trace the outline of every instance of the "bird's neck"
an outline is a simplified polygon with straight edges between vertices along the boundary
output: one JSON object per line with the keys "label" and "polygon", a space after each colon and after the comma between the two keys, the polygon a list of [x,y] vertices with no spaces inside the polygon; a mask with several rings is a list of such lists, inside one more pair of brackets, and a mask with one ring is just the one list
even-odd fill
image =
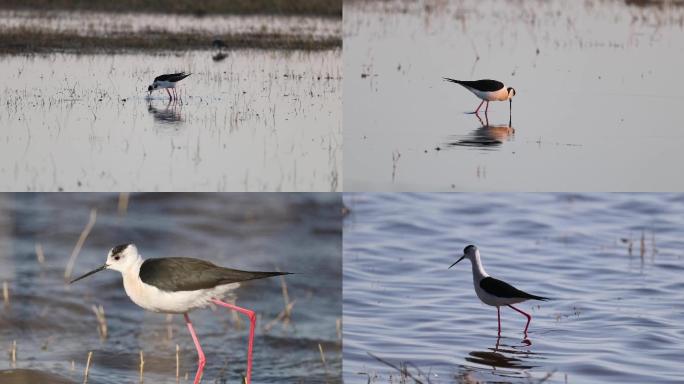
{"label": "bird's neck", "polygon": [[128,283],[137,282],[139,279],[139,272],[143,261],[141,257],[138,257],[134,263],[133,263],[126,269],[122,273],[125,283],[128,282]]}
{"label": "bird's neck", "polygon": [[474,281],[478,282],[482,279],[489,276],[486,271],[485,271],[481,261],[480,256],[481,255],[477,254],[471,263],[472,265],[472,269]]}
{"label": "bird's neck", "polygon": [[123,278],[123,282],[124,288],[127,294],[138,306],[142,296],[142,283],[140,279],[139,274],[140,269],[143,262],[142,258],[138,258],[131,266],[122,272]]}

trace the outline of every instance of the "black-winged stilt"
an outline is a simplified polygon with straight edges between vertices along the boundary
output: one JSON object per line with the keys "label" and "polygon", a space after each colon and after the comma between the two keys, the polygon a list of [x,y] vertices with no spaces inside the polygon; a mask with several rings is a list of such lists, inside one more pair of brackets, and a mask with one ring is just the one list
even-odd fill
{"label": "black-winged stilt", "polygon": [[532,299],[535,300],[549,300],[547,298],[526,293],[514,287],[507,283],[489,276],[484,269],[481,262],[479,250],[475,245],[469,245],[463,249],[464,254],[455,262],[449,267],[449,269],[465,258],[471,260],[474,286],[478,298],[484,303],[488,305],[497,307],[498,329],[498,334],[501,335],[500,311],[500,307],[506,305],[527,317],[527,322],[524,332],[526,336],[531,319],[531,315],[511,305]]}
{"label": "black-winged stilt", "polygon": [[496,80],[486,79],[474,81],[463,81],[445,77],[444,80],[458,84],[466,88],[483,101],[480,104],[473,113],[477,114],[482,104],[485,102],[487,103],[485,113],[486,114],[488,110],[489,101],[509,101],[509,115],[512,114],[512,99],[516,94],[515,88],[507,87],[501,82]]}
{"label": "black-winged stilt", "polygon": [[[158,89],[166,89],[169,99],[177,99],[177,96],[175,88],[176,87],[176,83],[191,75],[190,73],[180,72],[181,73],[168,74],[164,74],[156,77],[153,82],[148,88],[148,92],[151,94],[153,90]],[[173,90],[173,97],[169,91],[169,88]]]}
{"label": "black-winged stilt", "polygon": [[253,344],[256,322],[256,312],[220,300],[238,287],[240,282],[288,274],[284,272],[255,272],[238,270],[221,267],[200,259],[174,257],[143,260],[134,244],[123,244],[110,249],[104,265],[71,281],[73,283],[102,270],[110,269],[122,272],[125,291],[134,303],[147,310],[164,313],[183,314],[199,356],[199,364],[194,383],[200,382],[206,360],[198,339],[188,315],[189,311],[207,306],[211,303],[237,311],[249,317],[250,321],[246,380],[247,384],[251,382]]}

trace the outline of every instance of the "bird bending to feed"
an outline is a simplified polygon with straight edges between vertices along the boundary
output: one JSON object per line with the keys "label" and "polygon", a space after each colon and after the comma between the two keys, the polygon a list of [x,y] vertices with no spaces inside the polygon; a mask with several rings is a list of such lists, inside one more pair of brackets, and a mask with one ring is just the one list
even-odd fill
{"label": "bird bending to feed", "polygon": [[183,314],[199,356],[199,365],[193,384],[199,384],[206,360],[198,339],[188,315],[189,311],[207,306],[211,303],[237,311],[249,317],[250,321],[246,379],[247,384],[251,382],[253,344],[256,322],[256,315],[254,311],[221,301],[226,296],[244,281],[290,274],[285,272],[249,272],[221,267],[199,259],[178,257],[158,258],[143,260],[134,244],[123,244],[110,249],[104,265],[71,281],[70,284],[107,268],[122,272],[125,291],[134,303],[145,309],[156,312],[176,314]]}
{"label": "bird bending to feed", "polygon": [[449,267],[449,269],[465,258],[471,261],[474,287],[478,298],[484,303],[488,305],[497,307],[498,329],[498,334],[501,335],[500,307],[506,305],[527,317],[527,323],[524,332],[526,337],[531,318],[530,315],[512,305],[531,299],[536,300],[548,300],[548,298],[534,295],[521,291],[505,282],[491,277],[485,271],[481,262],[479,250],[475,245],[469,245],[463,249],[464,254],[455,262]]}
{"label": "bird bending to feed", "polygon": [[488,110],[489,101],[509,101],[509,116],[512,112],[512,99],[516,94],[515,88],[509,87],[505,87],[503,83],[499,81],[487,79],[472,81],[463,81],[445,77],[444,80],[458,84],[466,88],[482,100],[482,101],[473,113],[477,114],[482,104],[487,102],[485,113],[486,114]]}
{"label": "bird bending to feed", "polygon": [[[169,99],[177,99],[177,94],[175,89],[176,83],[191,75],[190,73],[180,72],[181,73],[168,74],[164,74],[156,77],[153,82],[148,88],[148,91],[151,96],[152,91],[156,89],[166,89]],[[169,88],[173,90],[173,95],[169,92]]]}

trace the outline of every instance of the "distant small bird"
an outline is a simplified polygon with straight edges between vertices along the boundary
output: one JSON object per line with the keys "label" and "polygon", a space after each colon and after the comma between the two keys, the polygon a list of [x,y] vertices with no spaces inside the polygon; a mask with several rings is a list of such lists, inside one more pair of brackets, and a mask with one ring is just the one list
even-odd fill
{"label": "distant small bird", "polygon": [[516,94],[515,88],[509,87],[505,87],[503,83],[499,81],[487,79],[472,81],[463,81],[445,77],[444,80],[458,84],[466,88],[483,101],[480,104],[473,113],[477,114],[482,104],[486,101],[487,103],[485,113],[486,114],[488,110],[488,105],[490,101],[509,101],[509,115],[512,114],[512,99]]}
{"label": "distant small bird", "polygon": [[471,260],[474,286],[478,298],[484,303],[488,305],[497,307],[498,329],[498,334],[501,335],[500,306],[506,305],[527,317],[527,323],[524,332],[526,337],[531,318],[530,315],[512,305],[518,303],[531,299],[536,300],[548,300],[548,298],[529,294],[515,288],[507,283],[489,276],[484,269],[480,259],[480,254],[478,248],[474,245],[469,245],[463,249],[464,254],[455,262],[449,267],[449,269],[465,258]]}
{"label": "distant small bird", "polygon": [[221,39],[217,38],[216,37],[213,41],[212,39],[212,48],[220,50],[227,47],[226,43]]}
{"label": "distant small bird", "polygon": [[134,244],[123,244],[110,249],[104,265],[71,281],[70,284],[105,269],[112,269],[122,273],[125,291],[131,300],[140,307],[155,312],[178,314],[183,314],[199,356],[199,364],[194,383],[200,382],[206,360],[198,339],[188,315],[189,311],[207,306],[211,303],[237,311],[249,317],[250,321],[246,380],[247,384],[251,383],[253,345],[256,322],[255,312],[220,300],[239,287],[239,282],[289,274],[285,272],[257,272],[243,271],[221,267],[200,259],[178,257],[160,258],[143,260]]}
{"label": "distant small bird", "polygon": [[[190,73],[180,72],[181,73],[168,74],[164,74],[159,76],[155,78],[152,84],[148,88],[149,93],[151,96],[152,91],[158,89],[166,89],[169,99],[177,99],[176,87],[176,83],[191,75]],[[169,88],[173,90],[173,97],[169,91]]]}

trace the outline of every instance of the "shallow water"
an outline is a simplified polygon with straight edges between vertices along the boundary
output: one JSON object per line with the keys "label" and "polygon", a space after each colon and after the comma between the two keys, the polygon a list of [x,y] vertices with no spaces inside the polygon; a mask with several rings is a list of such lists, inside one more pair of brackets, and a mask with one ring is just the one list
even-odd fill
{"label": "shallow water", "polygon": [[[345,206],[351,210],[344,223],[344,377],[346,382],[366,382],[365,373],[378,383],[388,383],[391,374],[396,381],[397,371],[373,358],[370,353],[394,365],[407,361],[411,373],[417,376],[419,368],[434,383],[472,382],[476,380],[519,383],[534,382],[552,373],[548,382],[565,383],[619,382],[624,383],[680,383],[684,373],[680,358],[684,352],[684,277],[684,195],[658,194],[345,194]],[[496,309],[482,304],[474,294],[470,264],[466,260],[447,270],[462,253],[464,246],[477,243],[487,272],[527,292],[553,298],[546,302],[524,302],[517,306],[533,316],[526,343],[523,338],[524,317],[508,308],[502,309],[502,336],[497,347]]]}
{"label": "shallow water", "polygon": [[[77,276],[102,264],[110,247],[123,242],[135,242],[144,257],[187,256],[203,258],[221,265],[250,270],[285,270],[300,273],[285,277],[290,300],[295,301],[290,327],[278,321],[268,332],[263,328],[285,308],[280,279],[274,278],[246,283],[236,290],[237,305],[256,310],[258,318],[255,340],[253,381],[260,383],[341,383],[341,341],[338,337],[337,321],[341,316],[341,247],[340,196],[336,194],[277,194],[131,195],[126,214],[118,214],[118,195],[84,194],[0,194],[0,282],[9,282],[9,304],[0,304],[0,344],[6,352],[14,339],[17,344],[16,368],[5,351],[0,366],[0,377],[53,375],[81,383],[88,351],[94,351],[89,382],[98,383],[138,382],[139,350],[144,350],[145,382],[176,383],[175,345],[180,344],[180,382],[191,382],[196,368],[197,354],[182,317],[147,312],[133,304],[124,292],[120,274],[106,270],[69,286],[64,283],[64,270],[73,248],[88,219],[90,208],[98,208],[96,222],[78,258],[72,276]],[[192,312],[191,317],[207,357],[203,382],[237,383],[245,371],[248,325],[244,317],[238,325],[230,312],[205,309]],[[100,340],[95,314],[90,306],[103,305],[107,321],[108,339]],[[35,246],[42,245],[45,262],[39,263]],[[325,352],[327,367],[321,362],[319,343]],[[34,370],[9,372],[13,368]]]}
{"label": "shallow water", "polygon": [[[0,94],[0,189],[18,191],[110,191],[114,190],[135,191],[174,190],[179,191],[337,191],[340,187],[342,139],[341,126],[341,50],[315,52],[239,50],[229,52],[224,61],[214,62],[210,51],[158,55],[140,54],[96,55],[53,54],[44,56],[2,56],[3,78]],[[178,86],[182,101],[169,103],[166,91],[157,91],[147,98],[147,87],[158,74],[182,70],[193,73]]]}
{"label": "shallow water", "polygon": [[[344,2],[345,82],[345,104],[345,146],[353,156],[345,156],[345,191],[389,190],[536,191],[668,191],[684,189],[684,179],[677,177],[683,160],[684,131],[677,116],[684,97],[677,84],[684,61],[684,7],[665,6],[639,7],[615,0],[573,1],[518,1],[512,2],[469,0],[412,2],[396,0],[387,2]],[[482,123],[470,112],[476,108],[480,100],[460,86],[442,81],[442,76],[463,79],[495,78],[516,89],[510,126],[508,102],[490,102],[487,123],[481,109]],[[506,135],[486,129],[489,124],[506,128]],[[450,145],[465,139],[467,145]]]}

